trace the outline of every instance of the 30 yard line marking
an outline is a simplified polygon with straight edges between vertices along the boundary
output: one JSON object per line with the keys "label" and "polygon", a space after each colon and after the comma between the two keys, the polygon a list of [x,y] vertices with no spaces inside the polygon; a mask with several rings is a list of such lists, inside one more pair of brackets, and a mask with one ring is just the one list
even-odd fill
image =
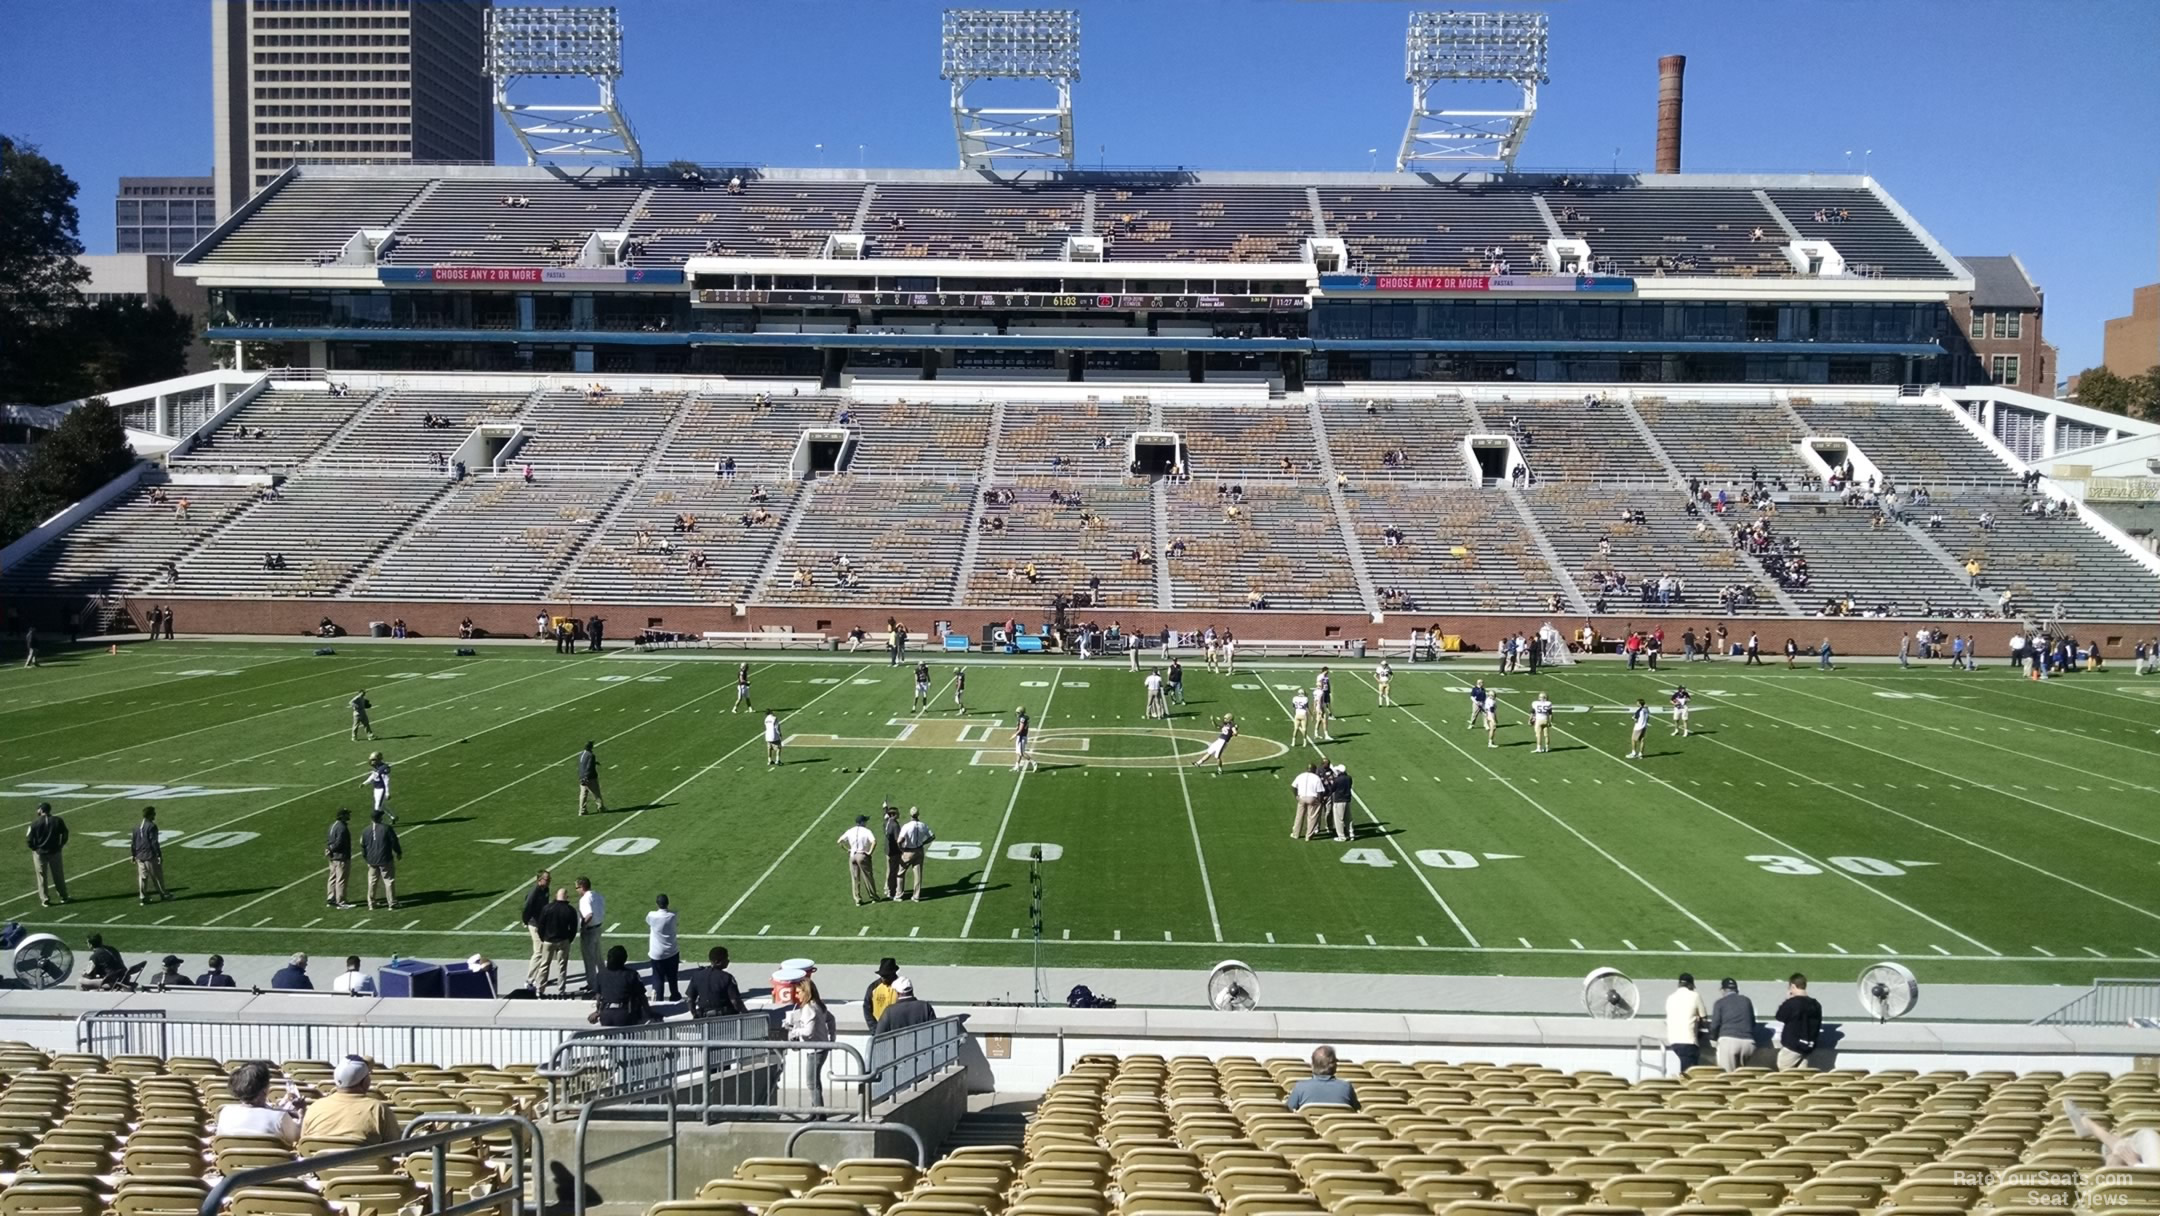
{"label": "30 yard line marking", "polygon": [[[1652,776],[1652,780],[1677,794],[1771,843],[1787,853],[1815,864],[1825,872],[1833,874],[1922,920],[1989,953],[1998,953],[1981,941],[1915,908],[1878,887],[1862,881],[1856,876],[1840,867],[1825,866],[1820,860],[1749,822],[1660,778]],[[1629,763],[1572,732],[1560,731],[1556,726],[1555,731],[1584,744],[1594,753],[1622,765]],[[1769,763],[1783,771],[1806,776],[1755,756],[1762,763]],[[1705,735],[1711,741],[1736,751],[1740,749]],[[1569,684],[1564,678],[1556,683]],[[1745,710],[1754,714],[1761,711]]]}
{"label": "30 yard line marking", "polygon": [[[988,855],[982,877],[971,899],[960,933],[962,939],[969,936],[983,897],[988,890],[995,866],[1003,850],[1003,842],[1019,798],[1030,770],[1023,768],[1015,776],[1014,785],[996,832],[991,850]],[[1036,733],[1040,733],[1049,719],[1052,704],[1060,686],[1063,673],[1061,669],[1054,674],[1040,714],[1036,720]]]}
{"label": "30 yard line marking", "polygon": [[[1441,740],[1476,766],[1495,778],[1529,805],[1660,899],[1730,949],[1740,949],[1735,942],[1592,840],[1511,780],[1505,778],[1451,738],[1418,715],[1404,709],[1403,714],[1436,738]],[[1358,678],[1370,687],[1372,682],[1361,674]],[[1405,855],[1406,864],[1411,860]]]}

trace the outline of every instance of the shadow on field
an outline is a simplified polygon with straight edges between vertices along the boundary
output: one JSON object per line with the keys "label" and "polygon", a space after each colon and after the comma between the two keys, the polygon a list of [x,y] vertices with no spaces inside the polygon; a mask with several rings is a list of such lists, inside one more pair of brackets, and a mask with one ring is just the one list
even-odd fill
{"label": "shadow on field", "polygon": [[[270,886],[200,891],[183,886],[169,884],[168,889],[173,893],[174,901],[248,897],[266,893],[276,889]],[[95,897],[91,902],[96,902],[111,898],[125,899],[124,894],[116,897]],[[150,902],[154,906],[161,902],[154,899]],[[69,902],[86,902],[78,899]]]}
{"label": "shadow on field", "polygon": [[418,892],[412,892],[399,899],[398,910],[402,911],[409,907],[456,903],[466,901],[483,895],[492,898],[499,893],[491,891],[484,892],[465,888]]}
{"label": "shadow on field", "polygon": [[676,804],[663,802],[650,802],[648,803],[609,808],[597,813],[605,816],[624,815],[655,809],[662,809]]}

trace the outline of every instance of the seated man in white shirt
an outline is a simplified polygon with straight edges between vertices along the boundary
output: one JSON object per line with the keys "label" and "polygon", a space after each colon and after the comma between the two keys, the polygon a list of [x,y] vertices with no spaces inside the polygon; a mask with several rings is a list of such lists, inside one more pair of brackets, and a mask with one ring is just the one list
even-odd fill
{"label": "seated man in white shirt", "polygon": [[376,994],[375,980],[361,969],[361,959],[357,956],[348,956],[345,961],[345,970],[332,982],[332,992],[358,996],[364,995],[371,996]]}

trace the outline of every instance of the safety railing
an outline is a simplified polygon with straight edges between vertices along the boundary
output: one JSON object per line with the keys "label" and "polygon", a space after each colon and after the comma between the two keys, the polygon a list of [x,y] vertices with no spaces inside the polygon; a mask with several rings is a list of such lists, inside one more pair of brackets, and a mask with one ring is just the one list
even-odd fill
{"label": "safety railing", "polygon": [[[703,1123],[719,1119],[838,1118],[870,1121],[872,1075],[862,1051],[845,1042],[777,1040],[748,1042],[626,1040],[618,1039],[576,1041],[560,1046],[539,1074],[558,1094],[584,1095],[581,1110],[599,1105],[643,1118],[665,1113],[672,1119],[677,1108],[694,1109]],[[854,1074],[823,1073],[826,1055],[845,1054],[857,1067]],[[788,1058],[801,1058],[800,1085],[785,1084]],[[579,1081],[572,1063],[583,1057],[585,1070],[601,1074],[599,1079]],[[825,1091],[832,1087],[855,1098],[846,1103],[824,1101]],[[572,1099],[549,1104],[559,1115],[566,1113]],[[645,1088],[631,1088],[629,1076],[647,1080]],[[639,1056],[652,1063],[632,1063]]]}
{"label": "safety railing", "polygon": [[870,1106],[890,1100],[894,1095],[960,1064],[966,1019],[964,1015],[939,1019],[874,1035],[870,1043],[869,1068],[872,1078],[867,1090]]}
{"label": "safety railing", "polygon": [[[749,1097],[756,1075],[779,1059],[757,1048],[771,1039],[771,1019],[763,1012],[579,1032],[553,1047],[543,1074],[550,1084],[550,1110],[567,1112],[589,1101],[615,1098],[690,1077],[707,1097],[718,1086],[723,1100]],[[660,1045],[676,1051],[617,1051],[618,1045]]]}
{"label": "safety railing", "polygon": [[[672,1082],[637,1091],[631,1091],[590,1100],[579,1106],[573,1141],[573,1216],[584,1216],[588,1197],[587,1170],[635,1158],[662,1148],[667,1152],[667,1200],[672,1201],[678,1198],[680,1088]],[[612,1108],[628,1110],[665,1112],[666,1134],[664,1138],[634,1145],[597,1159],[587,1160],[587,1139],[592,1118],[598,1110]],[[624,1046],[674,1048],[672,1044],[628,1044]]]}
{"label": "safety railing", "polygon": [[[384,1159],[428,1150],[434,1158],[428,1212],[435,1216],[462,1216],[466,1213],[522,1207],[530,1175],[525,1166],[528,1152],[541,1152],[538,1130],[529,1120],[516,1116],[481,1117],[439,1131],[407,1135],[401,1139],[242,1171],[224,1176],[210,1190],[199,1207],[199,1216],[217,1216],[232,1196],[248,1188],[347,1166],[378,1162]],[[447,1155],[450,1145],[481,1140],[506,1129],[512,1133],[512,1177],[508,1187],[496,1187],[448,1206]],[[424,1115],[413,1126],[429,1121]],[[530,1145],[519,1138],[530,1137]]]}
{"label": "safety railing", "polygon": [[201,1056],[222,1060],[334,1059],[358,1054],[391,1066],[449,1059],[505,1065],[544,1059],[576,1031],[558,1028],[486,1026],[310,1023],[297,1021],[215,1020],[208,1016],[173,1017],[165,1010],[126,1010],[95,1011],[77,1017],[75,1038],[78,1050],[108,1055]]}
{"label": "safety railing", "polygon": [[2091,990],[2036,1020],[2035,1025],[2119,1026],[2132,1024],[2134,1019],[2160,1019],[2160,979],[2144,978],[2097,978]]}

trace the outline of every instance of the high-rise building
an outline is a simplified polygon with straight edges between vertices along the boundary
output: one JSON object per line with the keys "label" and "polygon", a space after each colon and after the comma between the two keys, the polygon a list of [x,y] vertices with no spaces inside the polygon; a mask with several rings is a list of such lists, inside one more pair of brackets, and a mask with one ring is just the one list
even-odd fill
{"label": "high-rise building", "polygon": [[296,161],[349,164],[413,161],[492,161],[495,117],[484,61],[487,0],[216,0],[212,8],[216,199],[219,215],[225,215]]}
{"label": "high-rise building", "polygon": [[215,228],[218,216],[213,177],[121,177],[115,204],[115,252],[123,254],[181,255]]}

